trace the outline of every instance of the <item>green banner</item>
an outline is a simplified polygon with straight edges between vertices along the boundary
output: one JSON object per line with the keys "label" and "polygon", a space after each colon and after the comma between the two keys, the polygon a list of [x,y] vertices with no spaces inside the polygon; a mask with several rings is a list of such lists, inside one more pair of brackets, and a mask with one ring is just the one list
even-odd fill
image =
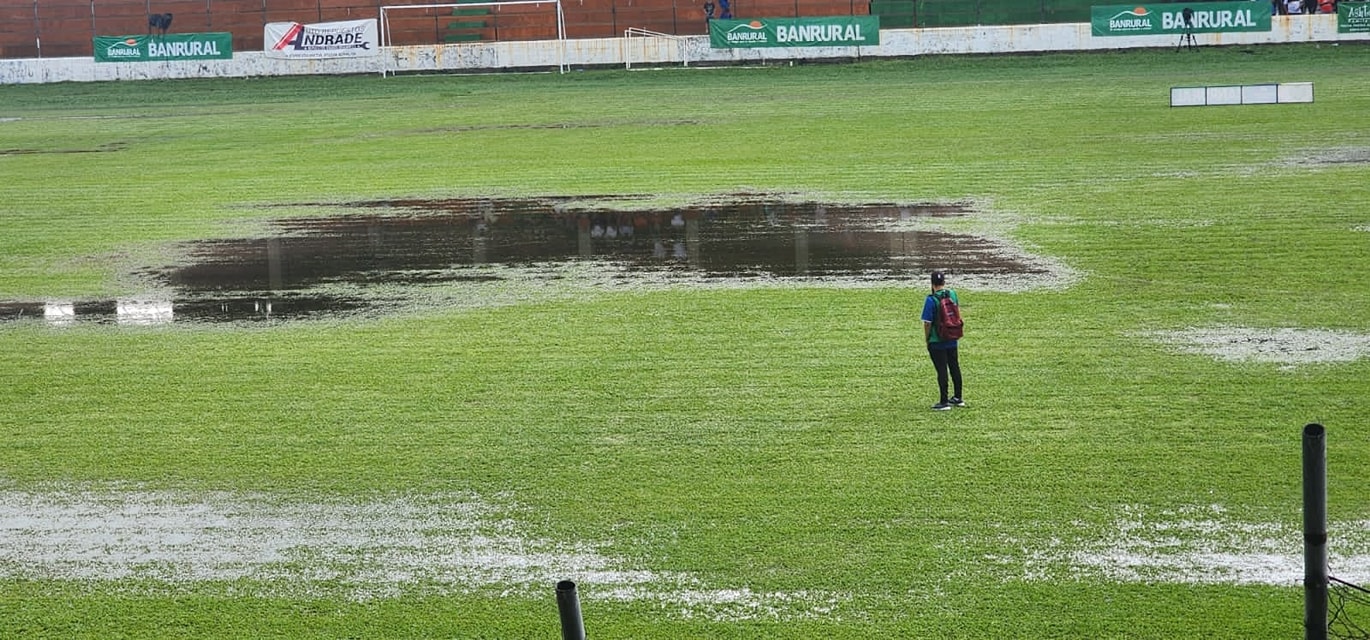
{"label": "green banner", "polygon": [[1370,32],[1370,2],[1339,2],[1337,6],[1338,18],[1338,33],[1365,33]]}
{"label": "green banner", "polygon": [[1092,36],[1164,35],[1194,33],[1245,32],[1270,32],[1272,28],[1270,3],[1239,1],[1235,2],[1198,2],[1191,4],[1115,5],[1091,7]]}
{"label": "green banner", "polygon": [[765,18],[745,20],[731,20],[715,19],[709,21],[710,42],[713,48],[809,47],[824,46],[874,46],[879,44],[879,16],[834,16],[809,18]]}
{"label": "green banner", "polygon": [[232,34],[227,32],[171,34],[162,35],[94,36],[94,58],[96,62],[110,62],[227,59],[232,59]]}

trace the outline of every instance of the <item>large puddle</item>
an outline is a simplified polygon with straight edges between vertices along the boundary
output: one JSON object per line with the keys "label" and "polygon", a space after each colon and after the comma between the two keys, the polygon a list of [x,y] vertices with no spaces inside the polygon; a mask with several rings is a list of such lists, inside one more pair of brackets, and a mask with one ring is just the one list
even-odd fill
{"label": "large puddle", "polygon": [[178,246],[183,264],[145,269],[141,274],[172,294],[156,300],[0,302],[0,320],[39,317],[56,324],[83,321],[146,324],[186,321],[268,321],[329,317],[419,305],[459,304],[485,306],[590,289],[675,286],[751,286],[810,283],[853,286],[917,280],[933,269],[950,271],[964,287],[968,279],[1047,278],[1051,268],[997,239],[942,230],[934,222],[974,216],[971,207],[957,204],[855,205],[744,198],[697,206],[633,208],[640,197],[402,200],[290,205],[292,211],[317,207],[320,215],[285,218],[272,222],[263,237],[198,241]]}

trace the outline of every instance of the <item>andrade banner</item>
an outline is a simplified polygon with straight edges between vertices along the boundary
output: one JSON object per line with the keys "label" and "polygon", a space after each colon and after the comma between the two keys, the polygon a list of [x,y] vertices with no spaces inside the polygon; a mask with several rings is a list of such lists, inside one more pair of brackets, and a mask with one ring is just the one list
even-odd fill
{"label": "andrade banner", "polygon": [[1338,33],[1365,33],[1370,32],[1370,2],[1339,2],[1337,6],[1338,14]]}
{"label": "andrade banner", "polygon": [[307,24],[292,22],[266,23],[264,30],[265,56],[275,58],[304,58],[309,59],[366,57],[378,55],[379,38],[376,18],[363,20]]}
{"label": "andrade banner", "polygon": [[[1091,6],[1092,36],[1166,35],[1170,34],[1236,32],[1269,32],[1272,28],[1270,4],[1261,2],[1240,1],[1236,2],[1196,2],[1191,4],[1129,5]],[[1190,11],[1188,23],[1185,16],[1186,8]]]}
{"label": "andrade banner", "polygon": [[812,47],[827,46],[874,46],[879,44],[879,16],[835,16],[831,17],[797,18],[764,18],[745,20],[733,20],[715,19],[709,21],[710,42],[713,48]]}
{"label": "andrade banner", "polygon": [[94,58],[96,62],[125,62],[187,60],[232,59],[232,34],[225,32],[158,35],[94,36]]}

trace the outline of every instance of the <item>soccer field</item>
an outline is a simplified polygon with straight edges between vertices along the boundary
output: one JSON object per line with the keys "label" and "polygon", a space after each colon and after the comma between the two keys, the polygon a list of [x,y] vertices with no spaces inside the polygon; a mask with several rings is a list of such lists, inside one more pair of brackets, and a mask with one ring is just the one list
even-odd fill
{"label": "soccer field", "polygon": [[[590,638],[1291,638],[1303,634],[1300,433],[1306,422],[1326,424],[1331,575],[1370,584],[1370,65],[1370,48],[1357,44],[918,59],[837,65],[520,75],[293,78],[9,86],[0,95],[0,638],[242,637],[557,638],[556,582],[575,580]],[[574,224],[582,212],[627,221],[680,214],[679,247],[632,264],[587,256],[606,239],[581,227],[578,259],[544,260],[550,226],[533,227],[515,260],[472,239],[531,219],[482,207],[532,201]],[[931,266],[948,268],[968,326],[960,348],[968,408],[935,413],[936,387],[918,316]],[[1170,87],[1312,81],[1314,104],[1169,108]],[[756,247],[730,245],[731,270],[707,271],[723,243],[708,227],[753,214],[755,226],[777,226],[799,273],[758,273]],[[290,274],[309,271],[314,313],[272,315],[213,279],[244,255],[267,289],[291,289]],[[824,230],[841,224],[837,239],[890,260],[878,270],[817,274]],[[202,303],[259,317],[193,321],[157,305],[194,280]],[[328,272],[333,233],[370,262]],[[440,264],[456,244],[474,264]],[[471,223],[461,232],[433,225],[449,216]],[[679,258],[670,272],[643,267]]]}

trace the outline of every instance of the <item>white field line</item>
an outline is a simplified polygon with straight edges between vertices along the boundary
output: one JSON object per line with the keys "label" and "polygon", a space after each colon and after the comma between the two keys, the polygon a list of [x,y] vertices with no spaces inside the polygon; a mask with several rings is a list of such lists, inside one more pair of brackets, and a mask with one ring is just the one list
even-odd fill
{"label": "white field line", "polygon": [[[585,600],[649,602],[674,616],[726,621],[833,617],[850,596],[822,591],[762,593],[746,589],[711,589],[688,575],[634,569],[583,544],[558,543],[524,536],[500,508],[471,495],[422,495],[365,501],[289,502],[258,495],[70,488],[38,491],[0,490],[0,578],[69,581],[162,592],[225,589],[235,594],[268,597],[339,597],[364,600],[416,593],[474,592],[529,597],[548,594],[557,580],[575,579]],[[1299,586],[1303,578],[1302,535],[1295,524],[1238,522],[1217,506],[1158,511],[1124,505],[1106,525],[1073,522],[1053,525],[1050,540],[1007,536],[998,542],[1004,552],[988,558],[1008,580],[1100,580],[1118,582]],[[1370,520],[1331,523],[1329,551],[1331,574],[1354,583],[1370,585]]]}
{"label": "white field line", "polygon": [[1174,347],[1181,352],[1209,356],[1222,360],[1276,363],[1290,368],[1301,365],[1353,361],[1370,355],[1370,335],[1322,329],[1226,327],[1207,327],[1168,331],[1147,332],[1140,335]]}
{"label": "white field line", "polygon": [[744,589],[711,589],[688,575],[636,569],[583,543],[557,542],[527,537],[503,509],[472,495],[401,496],[367,501],[290,502],[261,495],[130,490],[60,489],[36,491],[0,490],[0,578],[95,582],[131,581],[165,590],[208,584],[230,585],[233,592],[273,596],[329,596],[363,600],[413,593],[478,592],[530,596],[550,594],[558,580],[574,580],[583,599],[650,601],[683,616],[727,620],[804,617],[830,614],[840,599],[831,593],[759,593]]}
{"label": "white field line", "polygon": [[[1301,586],[1304,578],[1303,537],[1300,524],[1253,523],[1231,520],[1220,506],[1153,512],[1138,507],[1122,508],[1114,520],[1102,529],[1081,523],[1071,523],[1061,537],[1050,544],[1027,547],[1027,560],[1021,564],[1026,578],[1035,580],[1096,579],[1116,582]],[[1328,523],[1328,553],[1330,574],[1357,584],[1370,584],[1370,520]]]}

